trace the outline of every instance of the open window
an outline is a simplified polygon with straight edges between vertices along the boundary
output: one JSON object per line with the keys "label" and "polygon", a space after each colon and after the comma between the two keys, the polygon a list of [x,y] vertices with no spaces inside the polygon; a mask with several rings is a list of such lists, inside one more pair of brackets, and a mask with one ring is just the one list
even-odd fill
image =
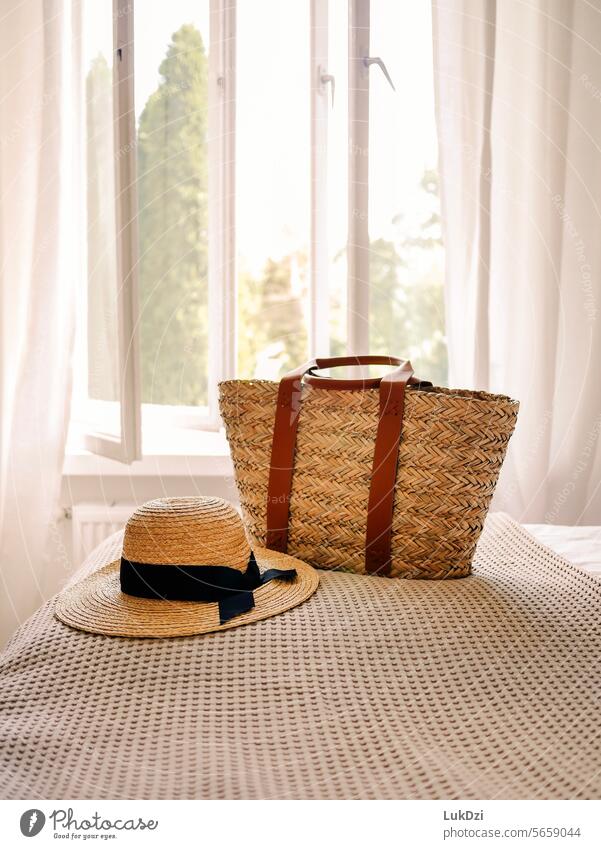
{"label": "open window", "polygon": [[127,462],[141,455],[157,433],[171,440],[173,431],[218,430],[217,383],[231,377],[275,379],[308,357],[372,352],[410,356],[417,371],[440,384],[446,381],[443,299],[443,251],[440,233],[429,5],[392,4],[383,0],[287,0],[144,0],[85,0],[84,6],[82,157],[85,179],[83,285],[74,409],[89,449]]}
{"label": "open window", "polygon": [[83,74],[79,103],[75,110],[79,126],[79,173],[85,177],[78,182],[80,197],[81,284],[75,366],[74,421],[78,423],[85,447],[94,452],[128,463],[141,456],[140,392],[137,320],[138,246],[136,164],[136,133],[133,106],[133,21],[128,4],[122,0],[93,3],[89,0],[81,6],[82,21],[80,55]]}

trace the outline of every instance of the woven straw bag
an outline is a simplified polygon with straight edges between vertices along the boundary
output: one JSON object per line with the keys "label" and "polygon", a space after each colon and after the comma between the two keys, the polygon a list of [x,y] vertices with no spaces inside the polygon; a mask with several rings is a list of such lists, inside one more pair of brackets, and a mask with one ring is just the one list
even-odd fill
{"label": "woven straw bag", "polygon": [[[410,362],[391,357],[365,356],[313,360],[283,377],[280,383],[258,380],[221,382],[220,408],[230,446],[245,524],[254,543],[294,555],[318,567],[399,577],[437,579],[467,575],[517,416],[518,403],[505,396],[435,387],[414,377]],[[317,375],[315,371],[336,366],[369,364],[398,366],[380,379],[340,380]]]}

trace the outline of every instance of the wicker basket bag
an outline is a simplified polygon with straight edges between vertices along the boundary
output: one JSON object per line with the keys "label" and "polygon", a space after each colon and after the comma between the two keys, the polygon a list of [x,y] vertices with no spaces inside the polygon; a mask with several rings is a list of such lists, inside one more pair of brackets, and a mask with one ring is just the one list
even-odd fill
{"label": "wicker basket bag", "polygon": [[[435,387],[414,377],[410,363],[393,357],[367,356],[311,360],[276,383],[258,380],[221,382],[220,408],[231,450],[244,521],[254,544],[295,555],[317,567],[397,577],[439,579],[469,575],[471,562],[517,416],[518,403],[505,396]],[[345,380],[319,376],[316,371],[339,366],[372,364],[397,366],[382,378]]]}

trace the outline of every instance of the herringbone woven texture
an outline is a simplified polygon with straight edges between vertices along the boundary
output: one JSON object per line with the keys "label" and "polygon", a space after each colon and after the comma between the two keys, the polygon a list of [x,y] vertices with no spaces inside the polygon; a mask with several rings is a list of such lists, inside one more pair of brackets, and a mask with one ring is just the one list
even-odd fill
{"label": "herringbone woven texture", "polygon": [[[517,416],[518,403],[504,396],[437,388],[429,391],[407,389],[394,501],[391,577],[440,579],[467,575]],[[288,553],[317,567],[364,573],[366,527],[369,490],[379,410],[379,390],[339,391],[304,386],[300,410],[289,520]],[[265,381],[228,381],[220,384],[220,406],[233,459],[236,480],[245,522],[255,544],[265,545],[269,466],[278,384]]]}
{"label": "herringbone woven texture", "polygon": [[[20,629],[0,658],[0,797],[23,799],[169,798],[330,799],[363,798],[492,799],[599,798],[601,794],[601,744],[599,738],[599,699],[601,692],[601,584],[533,540],[521,527],[503,515],[491,515],[476,551],[473,575],[459,582],[403,581],[341,573],[323,573],[318,591],[305,603],[278,616],[224,632],[160,640],[111,637],[75,631],[54,618],[52,600]],[[83,572],[89,572],[119,555],[121,540],[117,534],[91,556]]]}

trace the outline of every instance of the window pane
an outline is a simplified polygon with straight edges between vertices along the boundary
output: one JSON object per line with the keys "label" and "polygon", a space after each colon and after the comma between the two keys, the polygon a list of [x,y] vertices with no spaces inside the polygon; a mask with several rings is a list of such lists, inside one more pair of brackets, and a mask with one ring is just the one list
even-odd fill
{"label": "window pane", "polygon": [[373,64],[370,69],[370,137],[369,142],[370,182],[369,191],[370,257],[370,349],[375,353],[397,354],[411,358],[417,374],[438,384],[447,382],[447,361],[444,331],[443,258],[438,191],[437,156],[432,68],[432,42],[430,4],[391,3],[387,0],[371,0],[370,54],[383,58],[395,86],[393,91],[380,69]]}
{"label": "window pane", "polygon": [[208,250],[207,145],[209,6],[208,0],[146,0],[135,5],[137,146],[138,158],[140,330],[142,402],[158,404],[207,406],[208,401]]}
{"label": "window pane", "polygon": [[[87,249],[84,256],[87,282],[87,303],[83,304],[86,316],[87,336],[87,396],[94,400],[117,401],[119,397],[119,358],[117,328],[117,277],[115,207],[115,163],[113,133],[113,19],[111,2],[92,2],[88,0],[83,7],[83,32],[82,55],[84,66],[84,138],[83,165],[86,171],[86,209]],[[119,412],[116,406],[111,412],[110,432],[119,432]]]}
{"label": "window pane", "polygon": [[328,187],[327,192],[329,264],[330,336],[331,356],[340,356],[346,354],[347,324],[346,310],[347,302],[347,264],[346,251],[347,229],[348,165],[348,146],[348,3],[334,2],[329,5],[328,48],[328,72],[334,75],[336,87],[333,106],[330,110],[328,122]]}
{"label": "window pane", "polygon": [[239,0],[237,7],[236,204],[236,232],[238,243],[238,369],[240,377],[275,378],[305,360],[308,348],[307,315],[310,174],[309,7],[307,0]]}

